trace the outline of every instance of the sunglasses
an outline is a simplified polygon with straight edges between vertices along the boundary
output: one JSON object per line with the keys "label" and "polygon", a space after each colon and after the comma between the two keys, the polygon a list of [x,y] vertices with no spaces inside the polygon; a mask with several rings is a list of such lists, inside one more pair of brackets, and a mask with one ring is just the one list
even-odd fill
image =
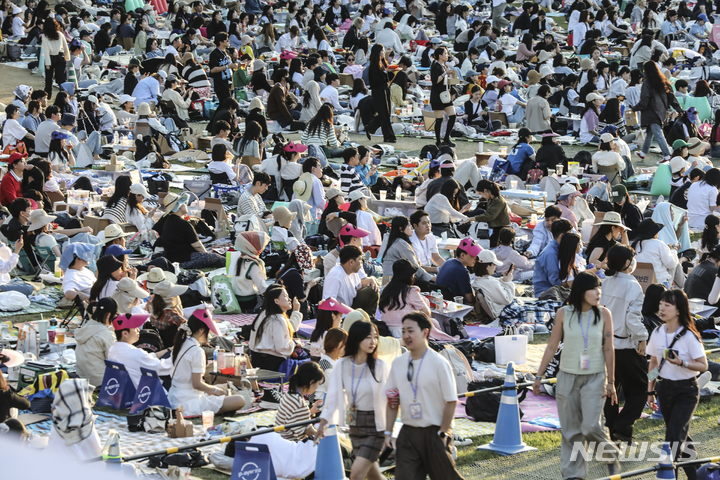
{"label": "sunglasses", "polygon": [[412,382],[414,375],[414,366],[412,362],[409,362],[408,365],[407,376],[407,380],[412,383]]}

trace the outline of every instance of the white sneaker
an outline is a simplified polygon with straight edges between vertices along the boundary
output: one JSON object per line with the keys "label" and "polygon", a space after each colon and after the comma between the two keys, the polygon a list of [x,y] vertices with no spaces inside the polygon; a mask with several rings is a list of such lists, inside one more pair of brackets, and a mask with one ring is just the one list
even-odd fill
{"label": "white sneaker", "polygon": [[706,386],[711,379],[713,374],[709,371],[704,371],[697,379],[698,385],[698,389],[701,390]]}

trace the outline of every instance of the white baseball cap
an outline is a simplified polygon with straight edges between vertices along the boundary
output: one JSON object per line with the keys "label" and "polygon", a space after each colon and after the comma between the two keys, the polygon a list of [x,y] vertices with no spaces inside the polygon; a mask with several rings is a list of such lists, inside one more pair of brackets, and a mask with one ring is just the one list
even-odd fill
{"label": "white baseball cap", "polygon": [[120,105],[123,105],[128,102],[134,101],[136,98],[131,96],[127,94],[124,94],[120,96],[119,101]]}

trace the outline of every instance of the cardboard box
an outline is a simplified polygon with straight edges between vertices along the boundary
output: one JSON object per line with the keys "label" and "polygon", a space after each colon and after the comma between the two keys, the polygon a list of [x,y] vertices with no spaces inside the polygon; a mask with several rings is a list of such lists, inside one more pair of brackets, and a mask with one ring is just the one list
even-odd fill
{"label": "cardboard box", "polygon": [[339,76],[341,85],[344,85],[352,87],[354,83],[354,78],[352,74],[342,73],[340,73]]}
{"label": "cardboard box", "polygon": [[625,112],[625,121],[627,126],[631,126],[638,125],[639,123],[638,114],[637,112],[633,112],[629,110]]}
{"label": "cardboard box", "polygon": [[194,433],[193,430],[193,424],[190,422],[185,422],[183,414],[183,407],[181,406],[177,408],[176,415],[176,420],[172,423],[168,425],[168,434],[170,438],[181,438],[192,437]]}
{"label": "cardboard box", "polygon": [[632,274],[641,286],[644,294],[648,286],[657,282],[656,277],[652,263],[637,263],[637,266],[635,270]]}
{"label": "cardboard box", "polygon": [[84,217],[83,224],[84,226],[88,226],[92,228],[94,235],[101,231],[111,223],[109,219],[105,219],[98,217],[89,215]]}
{"label": "cardboard box", "polygon": [[197,144],[196,148],[199,150],[203,151],[210,150],[212,137],[208,136],[200,136],[197,140]]}
{"label": "cardboard box", "polygon": [[630,49],[634,46],[635,42],[634,40],[626,39],[621,42],[623,46]]}
{"label": "cardboard box", "polygon": [[628,57],[630,53],[630,49],[624,46],[614,46],[612,49],[613,52],[617,52],[621,54],[622,56],[627,57]]}
{"label": "cardboard box", "polygon": [[205,209],[217,212],[218,229],[215,231],[217,238],[224,238],[228,236],[230,228],[229,221],[220,199],[217,198],[205,197]]}
{"label": "cardboard box", "polygon": [[460,83],[460,82],[457,76],[457,71],[453,70],[449,70],[448,73],[449,74],[448,79],[448,85],[456,85]]}

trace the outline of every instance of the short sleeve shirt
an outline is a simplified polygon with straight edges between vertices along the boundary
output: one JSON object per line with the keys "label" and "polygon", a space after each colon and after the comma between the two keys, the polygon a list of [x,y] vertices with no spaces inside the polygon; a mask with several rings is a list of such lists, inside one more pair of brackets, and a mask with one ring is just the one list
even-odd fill
{"label": "short sleeve shirt", "polygon": [[461,263],[458,259],[451,259],[442,265],[436,277],[436,285],[448,287],[454,295],[463,295],[472,293],[472,289],[469,271]]}
{"label": "short sleeve shirt", "polygon": [[183,263],[191,260],[191,254],[196,251],[192,244],[199,241],[197,234],[193,226],[187,221],[176,215],[169,215],[165,223],[162,236],[163,242],[162,242],[167,258],[172,262],[178,262]]}
{"label": "short sleeve shirt", "polygon": [[421,265],[426,266],[433,266],[432,257],[434,253],[439,253],[435,236],[432,233],[425,236],[422,242],[414,231],[413,234],[410,238],[413,249]]}
{"label": "short sleeve shirt", "polygon": [[[675,342],[672,349],[677,351],[681,360],[690,362],[698,358],[705,357],[705,351],[701,342],[696,338],[692,332],[687,331]],[[675,332],[667,333],[667,326],[663,325],[653,331],[647,345],[647,353],[657,358],[659,363],[663,357],[664,350],[671,344],[677,331]],[[682,380],[696,377],[697,373],[666,361],[663,366],[659,376],[669,380]]]}
{"label": "short sleeve shirt", "polygon": [[206,360],[205,353],[194,338],[187,338],[177,356],[178,361],[172,375],[172,382],[174,387],[181,388],[188,388],[192,389],[192,374],[197,373],[204,374],[205,370]]}
{"label": "short sleeve shirt", "polygon": [[529,144],[525,143],[521,143],[515,147],[511,150],[508,156],[508,160],[514,173],[518,173],[521,169],[524,162],[535,154],[534,150]]}

